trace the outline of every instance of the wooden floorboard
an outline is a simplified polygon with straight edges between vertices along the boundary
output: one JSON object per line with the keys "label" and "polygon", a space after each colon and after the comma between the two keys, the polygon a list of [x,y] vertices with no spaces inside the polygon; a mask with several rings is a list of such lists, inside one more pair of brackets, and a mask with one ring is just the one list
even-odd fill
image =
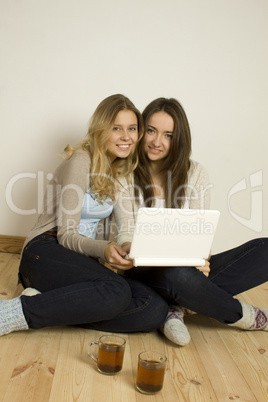
{"label": "wooden floorboard", "polygon": [[[235,401],[260,402],[268,400],[268,332],[248,332],[225,326],[211,319],[198,315],[185,318],[192,338],[189,345],[182,347],[175,347],[158,332],[123,335],[127,340],[123,370],[118,376],[102,376],[88,357],[90,342],[99,338],[102,332],[69,327],[48,328],[17,332],[0,337],[0,401],[7,402],[62,402],[85,401],[94,402],[139,402],[148,401],[167,402],[188,401],[192,402],[223,401]],[[135,388],[135,381],[138,352],[149,349],[165,353],[169,359],[163,390],[155,396],[141,395]],[[0,299],[16,297],[22,291],[21,286],[17,284],[17,274],[19,262],[19,254],[0,253]],[[246,302],[268,307],[268,283],[239,295]]]}
{"label": "wooden floorboard", "polygon": [[9,253],[15,253],[20,254],[25,240],[25,237],[16,236],[0,235],[0,252]]}

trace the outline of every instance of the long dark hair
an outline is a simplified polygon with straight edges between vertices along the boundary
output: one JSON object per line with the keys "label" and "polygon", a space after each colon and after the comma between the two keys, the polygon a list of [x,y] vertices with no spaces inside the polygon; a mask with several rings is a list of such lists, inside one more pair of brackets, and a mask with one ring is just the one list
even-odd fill
{"label": "long dark hair", "polygon": [[[148,122],[151,116],[156,113],[162,111],[171,116],[174,122],[174,128],[173,137],[171,141],[171,146],[167,156],[162,162],[161,171],[164,175],[166,207],[175,207],[180,208],[184,204],[187,184],[188,171],[190,167],[191,141],[191,135],[188,120],[185,111],[179,102],[173,98],[158,98],[150,103],[144,110],[142,114],[144,120],[145,134],[148,127]],[[152,178],[149,172],[149,161],[144,149],[144,135],[138,146],[139,158],[139,163],[134,173],[135,189],[135,194],[138,198],[138,192],[141,191],[145,202],[145,205],[149,207],[153,206],[153,201],[154,195]]]}

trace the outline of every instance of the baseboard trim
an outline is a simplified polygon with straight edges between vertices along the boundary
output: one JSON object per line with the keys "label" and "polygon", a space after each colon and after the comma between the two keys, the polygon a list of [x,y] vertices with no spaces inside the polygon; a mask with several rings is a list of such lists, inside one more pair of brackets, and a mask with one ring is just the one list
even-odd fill
{"label": "baseboard trim", "polygon": [[0,252],[9,253],[20,254],[22,250],[23,245],[25,240],[25,237],[16,236],[0,235]]}

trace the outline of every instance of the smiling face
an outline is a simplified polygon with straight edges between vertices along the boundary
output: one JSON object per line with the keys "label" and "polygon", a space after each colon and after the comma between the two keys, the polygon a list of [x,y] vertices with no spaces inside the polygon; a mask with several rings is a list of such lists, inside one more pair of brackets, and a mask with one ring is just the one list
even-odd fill
{"label": "smiling face", "polygon": [[155,162],[160,161],[167,157],[171,146],[174,129],[174,122],[172,117],[165,112],[161,111],[153,114],[149,119],[144,138],[144,142],[145,152],[148,158],[151,162]]}
{"label": "smiling face", "polygon": [[136,114],[132,111],[128,110],[123,110],[118,113],[116,117],[109,136],[108,140],[106,144],[107,148],[107,152],[110,159],[112,161],[117,158],[124,158],[128,157],[131,151],[135,146],[138,139],[138,122]]}

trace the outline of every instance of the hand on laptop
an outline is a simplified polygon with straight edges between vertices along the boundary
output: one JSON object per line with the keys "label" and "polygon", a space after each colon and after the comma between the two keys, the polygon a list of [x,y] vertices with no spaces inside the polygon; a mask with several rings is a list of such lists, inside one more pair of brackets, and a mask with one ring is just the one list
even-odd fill
{"label": "hand on laptop", "polygon": [[112,242],[111,242],[106,245],[105,250],[104,252],[106,261],[111,265],[111,267],[123,270],[127,270],[132,268],[133,266],[133,260],[129,260],[124,258],[127,254],[123,247],[122,247],[116,243]]}
{"label": "hand on laptop", "polygon": [[199,270],[204,273],[204,275],[208,277],[210,272],[210,262],[207,260],[205,260],[205,265],[200,267],[195,267]]}

